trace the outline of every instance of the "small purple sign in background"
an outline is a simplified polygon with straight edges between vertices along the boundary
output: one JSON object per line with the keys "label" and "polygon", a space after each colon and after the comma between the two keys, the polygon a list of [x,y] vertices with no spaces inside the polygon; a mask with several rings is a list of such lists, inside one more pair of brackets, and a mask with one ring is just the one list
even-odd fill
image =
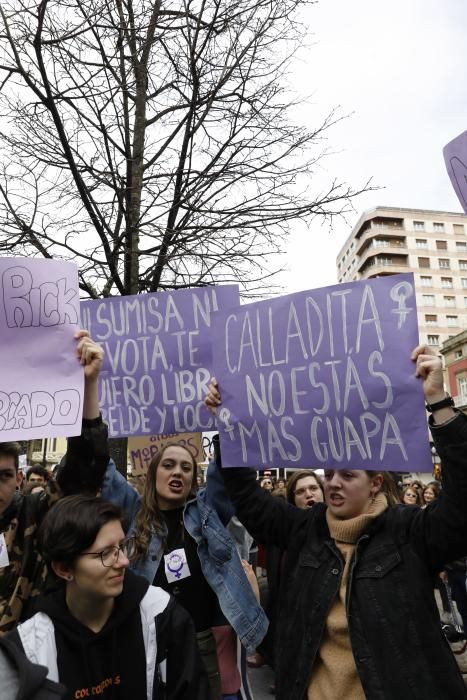
{"label": "small purple sign in background", "polygon": [[74,335],[79,326],[79,296],[77,268],[75,264],[61,261],[23,258],[0,258],[0,365],[2,372],[0,387],[0,441],[25,440],[49,437],[78,435],[81,431],[84,379],[83,370],[77,359]]}
{"label": "small purple sign in background", "polygon": [[413,275],[407,274],[323,288],[247,305],[231,311],[215,314],[212,333],[216,340],[213,350],[215,375],[219,382],[223,403],[218,415],[224,466],[344,468],[407,471],[431,471],[431,458],[421,382],[415,378],[415,365],[410,359],[411,352],[419,342]]}
{"label": "small purple sign in background", "polygon": [[467,130],[446,145],[443,150],[446,167],[452,184],[465,213],[467,214]]}
{"label": "small purple sign in background", "polygon": [[237,285],[218,286],[85,301],[81,301],[81,315],[83,327],[87,328],[94,340],[103,346],[105,353],[104,365],[100,375],[99,396],[104,420],[108,423],[111,437],[181,433],[213,429],[214,420],[203,403],[212,369],[211,334],[211,316],[214,311],[239,306],[239,294]]}

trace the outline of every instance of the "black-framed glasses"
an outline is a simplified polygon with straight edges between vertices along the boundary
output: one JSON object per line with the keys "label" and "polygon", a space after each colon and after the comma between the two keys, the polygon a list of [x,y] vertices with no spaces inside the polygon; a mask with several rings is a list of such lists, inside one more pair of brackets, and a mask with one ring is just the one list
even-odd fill
{"label": "black-framed glasses", "polygon": [[113,566],[118,560],[121,553],[129,559],[131,559],[134,555],[136,550],[134,537],[127,537],[118,545],[111,545],[99,551],[91,552],[83,552],[78,556],[89,555],[94,555],[95,557],[99,556],[104,567],[109,568]]}

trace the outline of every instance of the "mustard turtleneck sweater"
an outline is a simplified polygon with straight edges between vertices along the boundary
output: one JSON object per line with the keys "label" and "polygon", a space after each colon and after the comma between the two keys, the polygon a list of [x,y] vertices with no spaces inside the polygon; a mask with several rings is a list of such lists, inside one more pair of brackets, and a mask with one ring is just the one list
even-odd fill
{"label": "mustard turtleneck sweater", "polygon": [[337,518],[327,509],[326,517],[331,536],[344,559],[344,568],[339,591],[330,610],[326,623],[320,648],[313,666],[308,691],[308,700],[330,700],[336,698],[345,698],[349,700],[365,700],[365,695],[362,688],[355,664],[350,642],[345,604],[347,584],[352,557],[357,541],[372,521],[384,512],[388,506],[386,495],[379,493],[370,504],[367,512],[354,518],[343,520]]}

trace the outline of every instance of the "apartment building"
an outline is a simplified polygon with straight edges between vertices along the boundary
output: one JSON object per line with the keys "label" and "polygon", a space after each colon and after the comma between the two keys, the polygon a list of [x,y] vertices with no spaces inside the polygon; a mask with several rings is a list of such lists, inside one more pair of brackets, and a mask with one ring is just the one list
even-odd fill
{"label": "apartment building", "polygon": [[414,273],[417,302],[420,341],[439,348],[443,342],[467,329],[467,215],[440,211],[384,207],[379,206],[363,213],[342,248],[337,258],[338,282],[346,282],[408,272]]}

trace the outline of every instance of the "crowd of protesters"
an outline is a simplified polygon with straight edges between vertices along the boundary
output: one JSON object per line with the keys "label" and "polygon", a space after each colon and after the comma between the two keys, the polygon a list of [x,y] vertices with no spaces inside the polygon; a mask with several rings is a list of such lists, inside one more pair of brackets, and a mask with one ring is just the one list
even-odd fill
{"label": "crowd of protesters", "polygon": [[[445,403],[440,359],[426,346],[415,349],[412,359],[431,411],[430,428],[443,468],[443,483],[411,481],[402,486],[393,475],[374,470],[298,470],[284,478],[243,468],[223,470],[219,440],[214,438],[214,455],[204,480],[189,449],[170,443],[154,457],[138,490],[120,474],[109,454],[107,429],[99,413],[97,385],[103,350],[82,330],[76,337],[77,358],[86,374],[82,434],[68,440],[67,453],[52,476],[42,467],[31,467],[21,485],[18,445],[0,442],[0,693],[2,700],[93,697],[144,700],[247,700],[252,698],[245,666],[268,663],[275,671],[275,696],[280,700],[332,700],[339,697],[376,700],[438,700],[467,697],[463,680],[443,632],[433,592],[435,585],[449,594],[445,608],[454,598],[465,630],[467,626],[466,562],[467,550],[467,429],[466,417]],[[223,400],[214,379],[205,401],[214,414]]]}

